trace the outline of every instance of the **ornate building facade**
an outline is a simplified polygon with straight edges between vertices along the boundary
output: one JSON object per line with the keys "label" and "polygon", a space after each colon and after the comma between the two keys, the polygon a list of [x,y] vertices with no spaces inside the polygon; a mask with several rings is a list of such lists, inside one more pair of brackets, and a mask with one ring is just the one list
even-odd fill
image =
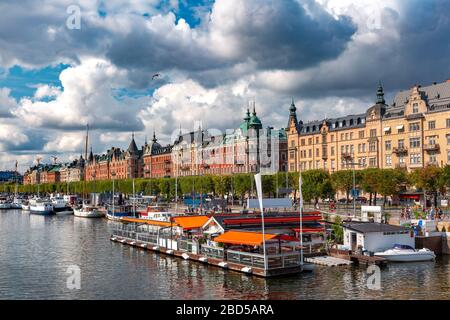
{"label": "ornate building facade", "polygon": [[143,150],[138,149],[134,139],[134,133],[128,148],[128,149],[124,151],[119,148],[112,147],[105,154],[99,155],[94,155],[91,149],[85,169],[85,177],[86,181],[103,180],[112,179],[114,175],[114,179],[121,179],[138,178],[143,176]]}
{"label": "ornate building facade", "polygon": [[143,174],[145,178],[154,178],[171,177],[173,176],[172,167],[172,145],[162,146],[158,143],[155,132],[154,131],[152,142],[149,144],[145,143],[144,148],[143,162],[144,162]]}
{"label": "ornate building facade", "polygon": [[443,166],[450,163],[450,79],[445,82],[424,87],[416,85],[409,90],[405,90],[397,93],[391,106],[386,104],[383,89],[380,82],[377,91],[377,98],[375,104],[364,113],[342,117],[305,123],[297,119],[296,107],[293,101],[291,105],[287,130],[288,137],[289,171],[294,171],[314,169],[324,169],[331,172],[338,170],[354,168],[361,169],[369,167],[378,168],[401,168],[409,170],[430,165]]}
{"label": "ornate building facade", "polygon": [[260,172],[268,174],[287,170],[287,137],[284,130],[275,130],[271,127],[263,128],[261,121],[258,117],[254,106],[252,115],[248,109],[244,120],[239,127],[231,132],[215,135],[207,130],[200,129],[184,134],[180,133],[173,146],[172,152],[173,174],[179,176],[190,176],[210,174],[217,175],[224,175],[238,173],[253,173]]}

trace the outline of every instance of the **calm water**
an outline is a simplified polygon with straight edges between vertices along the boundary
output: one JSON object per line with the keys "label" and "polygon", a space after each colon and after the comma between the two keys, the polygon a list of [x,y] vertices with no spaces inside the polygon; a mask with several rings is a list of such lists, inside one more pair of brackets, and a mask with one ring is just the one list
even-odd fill
{"label": "calm water", "polygon": [[[153,253],[111,242],[109,238],[109,231],[114,223],[101,219],[87,219],[70,216],[39,216],[13,211],[0,211],[0,299],[374,299],[450,299],[450,270],[448,257],[439,258],[436,262],[408,264],[392,264],[381,272],[381,291],[367,290],[365,267],[319,267],[312,273],[267,280],[175,258]],[[68,276],[67,267],[77,264],[81,269],[81,290],[67,290],[66,281]]]}

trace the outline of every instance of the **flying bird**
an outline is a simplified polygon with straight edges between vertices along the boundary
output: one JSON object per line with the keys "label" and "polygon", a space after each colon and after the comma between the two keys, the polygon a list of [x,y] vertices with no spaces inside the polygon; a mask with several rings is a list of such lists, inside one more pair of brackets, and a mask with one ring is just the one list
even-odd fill
{"label": "flying bird", "polygon": [[152,80],[153,80],[160,77],[162,75],[158,73],[157,73],[152,76]]}

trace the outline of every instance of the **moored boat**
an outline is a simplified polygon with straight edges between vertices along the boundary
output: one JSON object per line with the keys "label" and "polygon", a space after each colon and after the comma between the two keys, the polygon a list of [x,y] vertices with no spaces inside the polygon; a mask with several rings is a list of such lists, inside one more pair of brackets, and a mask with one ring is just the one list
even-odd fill
{"label": "moored boat", "polygon": [[170,221],[170,218],[176,215],[177,214],[170,213],[167,209],[167,208],[156,205],[154,206],[149,206],[144,210],[138,213],[138,217],[142,219],[154,220],[161,221]]}
{"label": "moored boat", "polygon": [[117,205],[113,206],[109,206],[107,210],[106,217],[111,220],[117,221],[124,217],[134,217],[133,206],[131,205]]}
{"label": "moored boat", "polygon": [[68,215],[73,214],[73,209],[72,209],[64,198],[58,195],[54,197],[51,199],[53,206],[53,210],[55,214],[62,215]]}
{"label": "moored boat", "polygon": [[9,209],[11,208],[11,204],[6,197],[1,197],[0,200],[0,209]]}
{"label": "moored boat", "polygon": [[426,248],[421,249],[417,250],[411,247],[412,246],[402,245],[397,244],[391,249],[389,249],[382,252],[377,252],[373,254],[376,256],[383,257],[389,261],[398,262],[414,262],[429,261],[433,260],[437,257],[434,252]]}
{"label": "moored boat", "polygon": [[79,208],[74,208],[73,212],[75,216],[79,217],[92,218],[100,218],[105,216],[106,214],[106,209],[103,207],[96,206],[83,204],[83,206]]}
{"label": "moored boat", "polygon": [[39,199],[31,199],[29,202],[30,209],[30,213],[42,215],[48,215],[53,214],[53,206],[51,202],[47,200],[41,199],[37,198]]}

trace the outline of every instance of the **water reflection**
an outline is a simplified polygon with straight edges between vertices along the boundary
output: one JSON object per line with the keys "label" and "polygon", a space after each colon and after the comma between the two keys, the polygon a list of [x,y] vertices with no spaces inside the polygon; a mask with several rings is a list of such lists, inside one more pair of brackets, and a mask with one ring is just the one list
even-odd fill
{"label": "water reflection", "polygon": [[[330,268],[317,266],[314,272],[280,278],[264,279],[203,264],[150,252],[109,241],[109,231],[117,223],[100,219],[85,219],[72,216],[42,216],[26,214],[19,211],[2,211],[0,215],[0,298],[39,299],[222,299],[246,300],[251,299],[449,299],[449,260],[447,256],[439,257],[436,262],[405,264],[391,264],[381,271],[381,290],[369,290],[366,285],[368,275],[365,267],[340,267]],[[81,290],[70,290],[66,288],[67,268],[71,265],[78,265],[81,269]]]}

